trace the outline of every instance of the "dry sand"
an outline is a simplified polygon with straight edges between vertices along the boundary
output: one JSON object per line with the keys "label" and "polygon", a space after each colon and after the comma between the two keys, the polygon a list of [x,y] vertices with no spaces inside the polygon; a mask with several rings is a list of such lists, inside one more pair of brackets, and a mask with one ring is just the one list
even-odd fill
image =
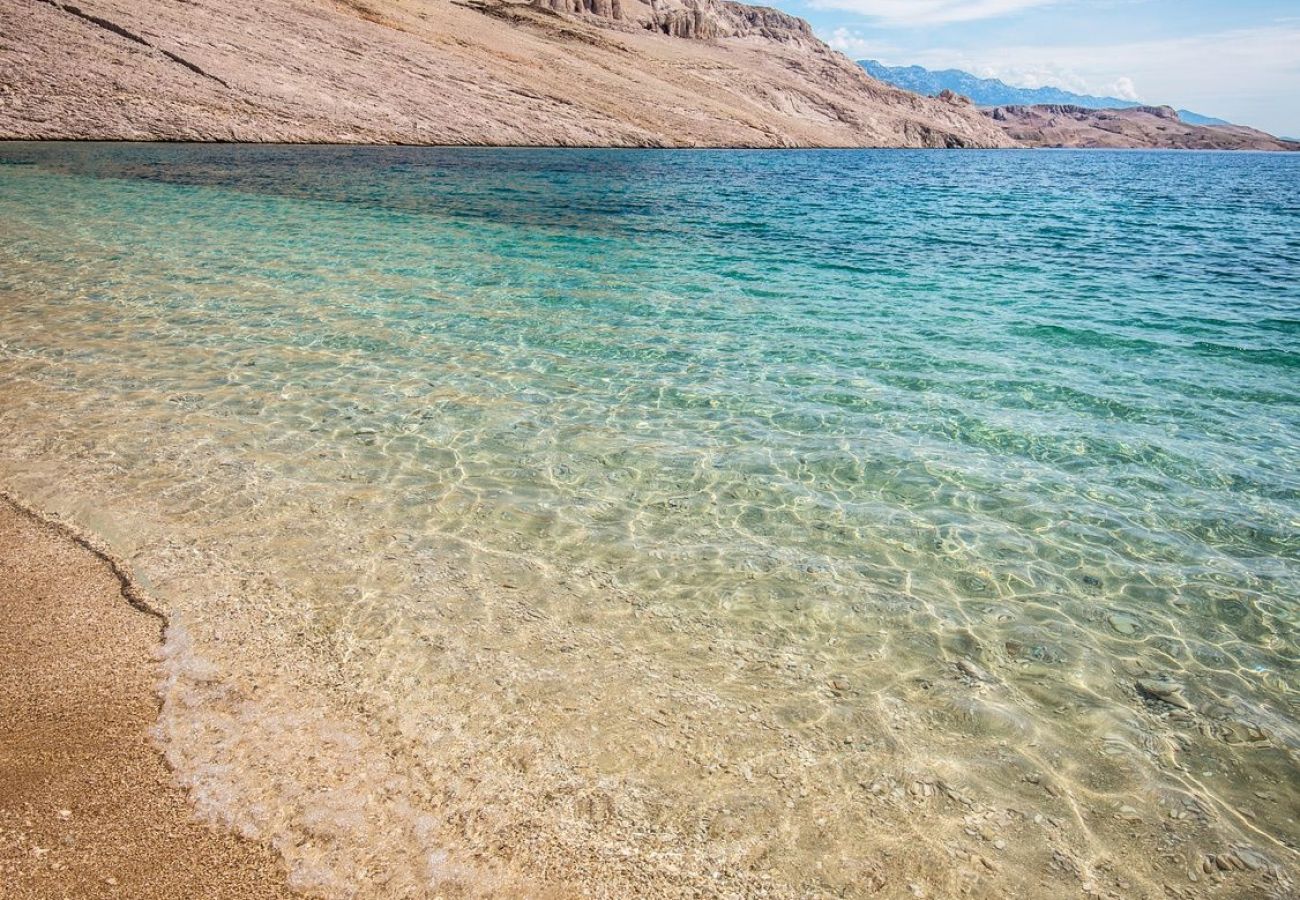
{"label": "dry sand", "polygon": [[161,619],[131,604],[111,564],[65,533],[0,497],[0,895],[7,899],[75,897],[174,898],[262,898],[290,896],[273,852],[193,821],[185,795],[175,784],[148,734],[159,711],[153,688],[157,675],[152,653],[160,638]]}

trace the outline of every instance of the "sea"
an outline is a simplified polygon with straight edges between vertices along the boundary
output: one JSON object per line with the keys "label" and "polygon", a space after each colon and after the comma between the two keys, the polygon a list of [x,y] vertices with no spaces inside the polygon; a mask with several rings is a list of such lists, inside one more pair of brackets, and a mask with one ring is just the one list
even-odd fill
{"label": "sea", "polygon": [[1300,886],[1300,154],[1068,151],[683,151],[0,143],[0,486],[95,535],[123,559],[169,619],[159,658],[158,744],[201,818],[277,848],[293,886],[317,897],[1291,897]]}

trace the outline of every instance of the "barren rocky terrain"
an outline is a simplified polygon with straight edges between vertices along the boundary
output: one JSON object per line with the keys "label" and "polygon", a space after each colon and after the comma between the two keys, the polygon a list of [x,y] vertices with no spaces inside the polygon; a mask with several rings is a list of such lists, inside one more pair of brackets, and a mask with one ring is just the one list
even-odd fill
{"label": "barren rocky terrain", "polygon": [[1069,105],[1036,105],[1032,106],[1001,106],[986,110],[985,114],[1004,129],[1008,136],[1020,143],[1033,147],[1255,150],[1300,150],[1300,144],[1283,140],[1249,127],[1232,125],[1207,126],[1186,124],[1171,107],[1139,107],[1127,109],[1093,109]]}
{"label": "barren rocky terrain", "polygon": [[805,22],[775,10],[713,0],[533,0],[92,0],[0,0],[0,138],[32,139],[192,140],[503,145],[999,147],[1013,144],[996,123],[964,105],[927,98],[879,83],[814,37]]}

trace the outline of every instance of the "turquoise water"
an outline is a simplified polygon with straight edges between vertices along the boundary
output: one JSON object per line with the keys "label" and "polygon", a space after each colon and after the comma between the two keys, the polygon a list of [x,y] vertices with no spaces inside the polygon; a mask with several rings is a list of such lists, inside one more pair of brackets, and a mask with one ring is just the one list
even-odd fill
{"label": "turquoise water", "polygon": [[[1300,557],[1300,157],[1275,154],[529,151],[30,144],[0,146],[0,473],[9,485],[105,534],[168,602],[185,647],[266,708],[193,724],[222,705],[178,659],[163,741],[205,812],[279,845],[301,885],[328,894],[355,891],[360,870],[389,872],[390,889],[514,878],[595,893],[643,888],[794,895],[990,891],[1241,896],[1288,892],[1300,850],[1297,687]],[[302,721],[274,730],[276,711],[310,707],[356,731],[328,778],[367,755],[389,759],[403,810],[348,783],[324,813],[300,797],[325,776],[313,754],[289,754],[272,776],[247,762],[302,734]],[[457,865],[395,863],[435,846]]]}

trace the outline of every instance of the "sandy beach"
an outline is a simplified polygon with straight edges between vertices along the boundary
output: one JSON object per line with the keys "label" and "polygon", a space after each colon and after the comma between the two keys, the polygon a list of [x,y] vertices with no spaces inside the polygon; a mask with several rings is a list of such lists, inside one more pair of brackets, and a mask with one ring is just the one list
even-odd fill
{"label": "sandy beach", "polygon": [[110,897],[153,898],[265,898],[289,896],[273,852],[193,821],[185,795],[175,785],[148,733],[157,716],[155,647],[160,639],[161,619],[132,605],[110,563],[57,529],[0,498],[0,642],[0,894],[7,898]]}

